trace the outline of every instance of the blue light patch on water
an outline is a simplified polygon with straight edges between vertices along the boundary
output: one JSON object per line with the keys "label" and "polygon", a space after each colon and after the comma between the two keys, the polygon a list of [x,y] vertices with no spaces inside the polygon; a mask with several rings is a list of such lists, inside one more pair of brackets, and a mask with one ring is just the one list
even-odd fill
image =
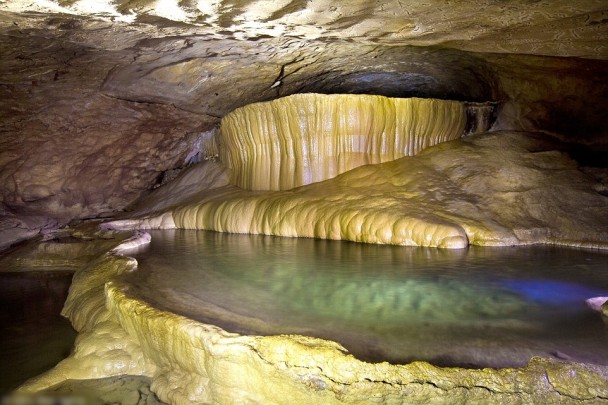
{"label": "blue light patch on water", "polygon": [[601,289],[590,287],[576,283],[538,279],[514,279],[510,280],[502,280],[500,284],[513,292],[537,303],[546,305],[561,306],[567,304],[579,303],[583,306],[586,299],[598,296],[604,296],[608,295],[608,291]]}

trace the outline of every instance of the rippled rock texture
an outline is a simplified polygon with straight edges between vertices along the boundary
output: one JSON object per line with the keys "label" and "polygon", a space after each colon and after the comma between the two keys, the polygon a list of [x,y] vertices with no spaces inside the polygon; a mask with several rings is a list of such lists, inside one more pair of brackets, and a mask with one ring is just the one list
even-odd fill
{"label": "rippled rock texture", "polygon": [[235,110],[222,119],[218,138],[220,159],[231,172],[231,183],[245,190],[284,190],[329,179],[360,166],[394,160],[401,157],[414,155],[423,149],[441,142],[457,139],[463,135],[467,121],[466,108],[463,103],[429,99],[403,98],[390,98],[379,96],[302,94],[278,99],[272,102],[252,104]]}
{"label": "rippled rock texture", "polygon": [[[547,143],[534,134],[511,132],[495,132],[481,134],[429,147],[415,156],[360,167],[328,180],[285,191],[252,192],[230,185],[227,180],[215,183],[203,183],[189,192],[182,200],[172,196],[164,206],[171,209],[162,209],[163,189],[150,196],[150,203],[142,202],[141,212],[133,219],[114,221],[109,226],[119,228],[179,228],[298,237],[309,237],[370,243],[451,248],[462,248],[470,244],[492,246],[503,246],[542,243],[599,248],[606,248],[608,239],[608,199],[595,191],[596,181],[577,170],[575,162],[559,151],[555,144]],[[216,163],[205,163],[195,169],[197,173],[214,173],[222,168]]]}
{"label": "rippled rock texture", "polygon": [[598,162],[606,149],[607,55],[606,7],[603,1],[565,2],[521,1],[466,3],[342,2],[178,2],[92,2],[82,0],[54,2],[11,1],[0,4],[1,91],[0,118],[0,245],[4,246],[75,219],[108,216],[120,211],[185,165],[202,133],[215,129],[221,117],[244,105],[301,92],[377,94],[392,97],[427,97],[475,102],[496,101],[496,128],[548,132],[596,151],[592,156]]}
{"label": "rippled rock texture", "polygon": [[288,35],[308,39],[345,39],[364,42],[391,45],[410,44],[420,46],[441,45],[478,52],[500,52],[602,58],[607,56],[608,48],[602,36],[606,19],[606,4],[600,0],[582,0],[574,3],[562,0],[549,2],[541,1],[515,0],[498,2],[486,0],[474,3],[429,1],[423,3],[391,1],[380,3],[367,0],[328,2],[322,0],[304,1],[287,0],[263,2],[247,0],[196,2],[179,2],[144,0],[136,3],[126,0],[93,2],[80,0],[34,2],[15,0],[0,7],[10,11],[32,11],[92,15],[102,15],[123,21],[135,21],[143,16],[148,16],[192,24],[201,32],[244,40]]}

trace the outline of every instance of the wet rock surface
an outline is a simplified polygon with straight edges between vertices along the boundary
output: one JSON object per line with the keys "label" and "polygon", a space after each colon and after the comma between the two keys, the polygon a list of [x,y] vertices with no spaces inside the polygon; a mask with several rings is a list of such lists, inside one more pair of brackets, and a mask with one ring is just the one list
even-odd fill
{"label": "wet rock surface", "polygon": [[[295,335],[269,336],[250,336],[227,332],[216,326],[198,322],[156,308],[130,295],[128,285],[118,275],[135,270],[136,263],[133,259],[102,254],[98,259],[77,273],[63,312],[81,333],[71,356],[53,369],[21,386],[18,393],[25,395],[52,392],[60,385],[59,393],[84,392],[94,386],[100,397],[109,386],[112,395],[121,392],[134,403],[140,403],[143,392],[139,389],[152,379],[151,390],[164,401],[177,404],[255,402],[274,404],[307,403],[347,404],[366,403],[371,397],[389,403],[428,403],[430,398],[435,403],[473,402],[500,403],[606,403],[606,367],[552,359],[532,358],[526,367],[494,369],[440,368],[425,362],[414,362],[404,365],[362,362],[347,353],[342,346],[332,341]],[[126,374],[147,376],[125,384],[120,376]],[[117,387],[127,388],[124,392],[111,387]]]}
{"label": "wet rock surface", "polygon": [[[606,107],[608,99],[608,50],[605,0],[547,1],[380,3],[361,0],[345,2],[301,1],[255,2],[249,1],[185,2],[119,1],[114,3],[73,0],[43,3],[15,0],[0,5],[0,249],[40,233],[45,234],[76,219],[110,217],[120,213],[182,167],[199,151],[197,143],[202,133],[216,129],[219,119],[234,109],[250,103],[303,92],[377,94],[394,97],[431,97],[473,102],[494,102],[497,107],[495,129],[539,131],[556,136],[572,145],[573,156],[590,174],[581,184],[596,182],[594,200],[605,195]],[[149,320],[128,322],[135,309],[146,309],[122,296],[119,288],[113,289],[112,301],[104,295],[104,284],[114,273],[127,270],[119,258],[104,258],[90,264],[80,277],[84,293],[75,294],[68,315],[81,333],[80,346],[99,349],[76,351],[72,358],[36,382],[38,388],[74,378],[97,378],[127,374],[155,376],[159,396],[171,402],[186,402],[189,397],[226,403],[242,400],[239,383],[267,390],[250,400],[265,403],[276,400],[279,387],[287,403],[307,402],[314,397],[320,403],[343,403],[345,397],[364,402],[384,389],[386,402],[398,402],[406,396],[410,403],[473,401],[565,403],[606,401],[606,370],[585,365],[533,360],[525,370],[482,370],[442,369],[418,363],[403,368],[352,366],[337,346],[309,339],[257,341],[248,337],[229,338],[213,327],[195,326],[197,343],[202,336],[209,345],[179,354],[177,360],[166,346],[190,341],[192,330],[172,340],[134,339],[138,330],[162,330],[168,323],[182,328],[184,320],[152,311]],[[533,242],[547,237],[544,226],[520,229],[517,237]],[[232,372],[235,358],[227,347],[240,349],[238,360],[250,372],[246,381]],[[507,189],[497,194],[508,207],[518,206]],[[157,192],[155,205],[140,210],[156,210],[167,197]],[[191,363],[193,358],[212,359],[206,369]],[[535,179],[515,177],[515,181],[533,188]],[[209,183],[214,187],[225,183],[221,174]],[[140,403],[144,395],[138,390],[129,400]],[[523,222],[534,225],[535,209]],[[601,202],[597,218],[607,218]],[[105,299],[115,303],[111,313],[105,306]],[[567,172],[576,172],[576,162],[570,162]],[[545,164],[547,155],[539,154],[538,164]],[[525,204],[537,207],[533,194]],[[150,364],[143,351],[155,358]],[[259,382],[270,381],[272,390]],[[278,355],[288,353],[289,362]]]}
{"label": "wet rock surface", "polygon": [[362,1],[335,4],[291,2],[256,4],[250,2],[212,3],[207,7],[183,2],[171,9],[144,0],[135,6],[120,2],[91,8],[83,2],[33,3],[15,1],[0,5],[1,62],[0,147],[1,246],[7,245],[78,218],[113,216],[157,184],[166,172],[183,166],[200,134],[215,127],[221,117],[239,106],[301,92],[377,94],[394,97],[429,97],[460,100],[497,102],[497,129],[543,130],[599,151],[606,151],[604,106],[608,98],[607,83],[605,6],[601,1],[569,2],[525,2],[513,0],[500,5],[490,2],[474,6],[454,2],[446,5],[388,3],[381,5]]}

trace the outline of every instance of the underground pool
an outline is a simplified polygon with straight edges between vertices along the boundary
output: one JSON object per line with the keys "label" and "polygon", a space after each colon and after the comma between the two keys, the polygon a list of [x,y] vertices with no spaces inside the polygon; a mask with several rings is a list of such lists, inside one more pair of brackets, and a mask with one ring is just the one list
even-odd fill
{"label": "underground pool", "polygon": [[217,233],[208,231],[164,230],[152,232],[152,243],[127,252],[138,260],[138,270],[121,276],[129,287],[127,293],[158,308],[241,334],[258,335],[298,334],[337,341],[359,360],[400,364],[422,359],[438,366],[456,366],[469,368],[525,366],[533,356],[608,366],[608,330],[600,314],[589,307],[584,300],[597,296],[608,296],[608,254],[600,251],[547,246],[503,247],[476,247],[454,250],[362,244],[340,241]]}

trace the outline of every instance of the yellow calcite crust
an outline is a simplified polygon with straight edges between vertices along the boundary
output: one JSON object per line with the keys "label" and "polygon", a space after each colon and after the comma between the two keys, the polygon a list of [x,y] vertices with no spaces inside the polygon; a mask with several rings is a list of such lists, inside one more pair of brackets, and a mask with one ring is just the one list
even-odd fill
{"label": "yellow calcite crust", "polygon": [[249,190],[284,190],[329,179],[362,165],[391,161],[401,157],[414,155],[424,148],[460,137],[463,133],[466,123],[466,107],[461,102],[432,99],[406,98],[391,98],[374,95],[352,95],[340,94],[328,95],[307,93],[293,95],[268,102],[256,103],[236,109],[222,119],[219,135],[219,155],[222,162],[232,171],[231,183],[241,188]]}
{"label": "yellow calcite crust", "polygon": [[253,194],[237,189],[216,190],[212,199],[195,204],[178,207],[173,210],[173,220],[178,228],[215,230],[221,232],[261,234],[294,237],[308,237],[369,243],[450,248],[465,248],[469,243],[465,230],[456,223],[429,212],[405,205],[399,194],[391,195],[378,189],[378,193],[372,198],[365,193],[349,193],[347,188],[342,190],[335,184],[317,184],[315,188],[300,189],[294,192],[277,192],[270,194]]}
{"label": "yellow calcite crust", "polygon": [[80,332],[74,352],[54,369],[22,386],[20,393],[35,393],[70,379],[87,379],[130,374],[144,375],[152,378],[151,389],[164,401],[171,404],[316,404],[416,404],[491,403],[510,404],[533,403],[553,404],[576,403],[605,403],[608,396],[607,367],[533,358],[527,367],[519,369],[483,369],[439,368],[424,362],[416,362],[405,365],[373,364],[360,361],[348,354],[340,344],[326,340],[294,335],[268,336],[245,336],[227,332],[215,326],[198,322],[156,308],[129,295],[129,285],[119,275],[135,269],[135,260],[106,254],[76,274],[64,312]]}
{"label": "yellow calcite crust", "polygon": [[136,375],[153,376],[157,366],[147,360],[141,351],[138,342],[130,338],[107,308],[104,287],[106,281],[121,274],[135,269],[138,263],[133,259],[106,253],[92,262],[85,268],[75,273],[66,302],[61,314],[69,318],[75,330],[79,333],[73,350],[70,356],[56,365],[54,369],[30,380],[17,391],[23,394],[33,393],[67,380],[80,379],[92,379],[129,374]]}
{"label": "yellow calcite crust", "polygon": [[[213,230],[223,232],[262,234],[295,237],[309,237],[370,243],[451,248],[463,248],[469,244],[495,246],[545,243],[608,249],[608,200],[593,189],[593,182],[576,168],[576,163],[557,151],[535,152],[544,147],[531,133],[497,132],[473,136],[433,146],[412,157],[406,157],[381,164],[359,167],[332,179],[290,190],[269,192],[254,192],[226,186],[211,190],[197,201],[182,204],[171,210],[171,220],[176,228]],[[129,222],[131,226],[151,226],[162,217]]]}

